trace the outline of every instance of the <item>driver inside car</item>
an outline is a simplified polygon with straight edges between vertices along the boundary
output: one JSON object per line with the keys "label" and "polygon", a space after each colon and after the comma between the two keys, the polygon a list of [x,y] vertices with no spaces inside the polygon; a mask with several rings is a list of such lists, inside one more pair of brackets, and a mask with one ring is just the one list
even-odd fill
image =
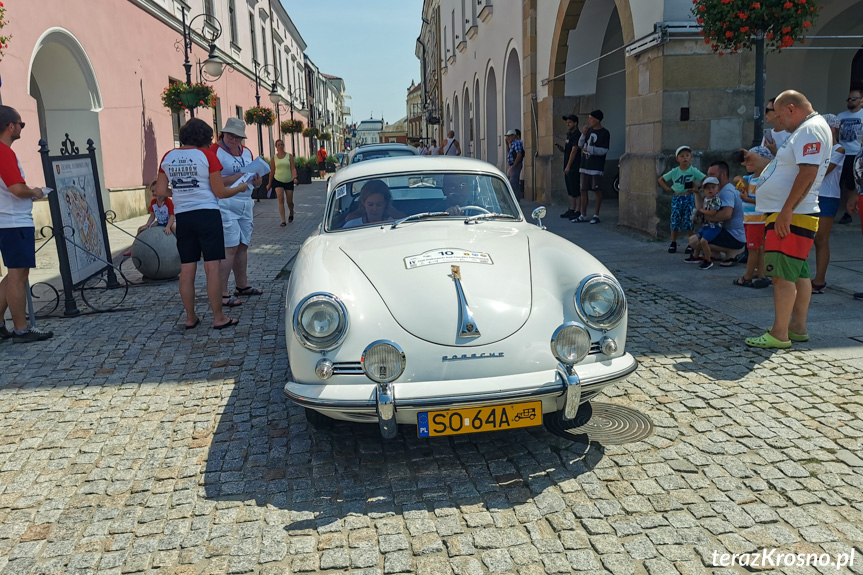
{"label": "driver inside car", "polygon": [[446,197],[446,204],[445,211],[450,215],[459,216],[464,214],[463,207],[471,205],[470,195],[473,190],[472,182],[474,177],[467,175],[448,175],[443,176],[442,189]]}
{"label": "driver inside car", "polygon": [[402,213],[392,208],[392,194],[386,183],[378,179],[366,182],[362,187],[360,195],[358,209],[347,216],[343,228],[350,228],[383,221],[397,219],[404,217]]}

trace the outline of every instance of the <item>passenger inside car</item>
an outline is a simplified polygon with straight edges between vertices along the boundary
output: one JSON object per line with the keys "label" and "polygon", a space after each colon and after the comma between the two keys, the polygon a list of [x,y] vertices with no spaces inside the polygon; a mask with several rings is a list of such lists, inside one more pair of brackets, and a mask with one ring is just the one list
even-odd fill
{"label": "passenger inside car", "polygon": [[378,222],[392,220],[404,217],[403,213],[392,208],[392,195],[388,186],[382,180],[377,179],[366,182],[362,187],[357,210],[347,215],[343,228],[350,228]]}

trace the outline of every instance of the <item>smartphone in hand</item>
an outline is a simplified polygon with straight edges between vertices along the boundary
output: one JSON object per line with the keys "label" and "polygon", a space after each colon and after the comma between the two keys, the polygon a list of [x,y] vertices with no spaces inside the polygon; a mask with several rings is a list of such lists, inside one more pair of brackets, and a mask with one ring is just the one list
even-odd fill
{"label": "smartphone in hand", "polygon": [[764,132],[764,138],[765,142],[767,142],[771,144],[774,144],[774,139],[773,134],[771,129],[765,129]]}

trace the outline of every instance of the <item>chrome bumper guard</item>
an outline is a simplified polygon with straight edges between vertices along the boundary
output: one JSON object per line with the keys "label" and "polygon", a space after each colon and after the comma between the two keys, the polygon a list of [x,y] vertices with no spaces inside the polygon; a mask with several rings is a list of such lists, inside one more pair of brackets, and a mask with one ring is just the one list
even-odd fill
{"label": "chrome bumper guard", "polygon": [[[548,388],[491,395],[470,395],[449,398],[446,407],[442,406],[437,398],[403,401],[398,407],[405,409],[433,409],[458,408],[468,406],[554,395],[559,397],[562,391],[564,402],[561,413],[565,420],[571,420],[576,417],[585,386],[590,390],[599,385],[603,387],[628,376],[637,369],[638,364],[633,357],[631,365],[609,377],[598,380],[582,381],[572,367],[561,363],[556,366],[556,379],[560,386],[556,388]],[[299,396],[285,388],[285,396],[298,404],[312,408],[334,408],[339,407],[352,412],[365,412],[370,414],[373,409],[376,413],[382,437],[389,439],[397,436],[396,407],[394,384],[381,383],[375,385],[375,396],[374,405],[366,401],[349,401],[336,404]]]}

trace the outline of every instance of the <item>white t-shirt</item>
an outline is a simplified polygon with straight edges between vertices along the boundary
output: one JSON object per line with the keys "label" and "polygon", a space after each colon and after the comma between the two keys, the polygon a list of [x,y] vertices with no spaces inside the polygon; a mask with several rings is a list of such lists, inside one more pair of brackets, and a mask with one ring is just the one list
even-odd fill
{"label": "white t-shirt", "polygon": [[[774,129],[770,129],[769,131],[777,148],[778,149],[787,139],[790,135],[789,133],[783,130],[782,131],[778,131]],[[766,138],[763,137],[761,145],[766,147]]]}
{"label": "white t-shirt", "polygon": [[861,137],[863,137],[863,108],[855,112],[846,111],[836,114],[840,121],[839,142],[845,150],[846,157],[851,158],[855,157],[861,149]]}
{"label": "white t-shirt", "polygon": [[32,215],[33,198],[20,198],[12,193],[9,189],[10,186],[21,183],[25,183],[25,175],[16,155],[9,146],[4,143],[0,142],[0,228],[34,227],[34,223]]}
{"label": "white t-shirt", "polygon": [[830,173],[825,175],[818,190],[818,197],[835,198],[841,198],[840,179],[844,163],[845,153],[837,151],[843,148],[839,143],[832,147],[829,163],[837,165]]}
{"label": "white t-shirt", "polygon": [[795,214],[819,214],[817,192],[828,166],[831,152],[832,133],[825,120],[817,113],[812,114],[789,137],[777,151],[777,155],[762,172],[757,188],[756,199],[756,209],[763,213],[773,213],[781,211],[788,197],[794,182],[799,172],[798,164],[815,165],[819,167],[816,177],[808,193],[794,210]]}
{"label": "white t-shirt", "polygon": [[[210,151],[214,151],[222,166],[221,173],[223,177],[228,177],[239,173],[241,168],[244,167],[253,161],[253,154],[249,149],[241,145],[241,152],[240,156],[235,156],[220,143],[216,143],[211,146]],[[241,201],[252,200],[253,187],[249,185],[246,191],[235,195],[219,202],[232,201],[238,202]]]}
{"label": "white t-shirt", "polygon": [[459,155],[458,150],[456,146],[456,139],[454,138],[451,140],[446,140],[446,144],[443,147],[443,155],[454,155],[452,156]]}
{"label": "white t-shirt", "polygon": [[219,209],[218,201],[212,190],[210,183],[210,174],[222,171],[222,166],[215,154],[208,150],[196,148],[179,148],[167,152],[161,161],[159,172],[166,174],[173,193],[172,198],[175,208],[175,214],[201,209]]}

